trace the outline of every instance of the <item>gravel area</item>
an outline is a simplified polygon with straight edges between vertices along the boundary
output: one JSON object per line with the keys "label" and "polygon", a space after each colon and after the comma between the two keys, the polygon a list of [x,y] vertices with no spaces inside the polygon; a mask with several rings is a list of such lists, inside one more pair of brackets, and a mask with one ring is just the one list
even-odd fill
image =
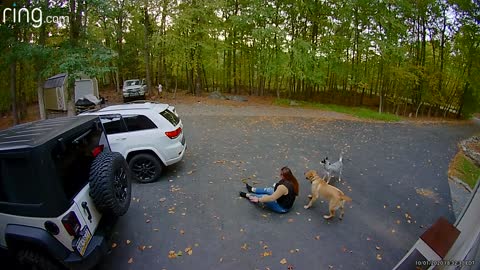
{"label": "gravel area", "polygon": [[253,116],[296,117],[320,118],[326,120],[357,120],[359,119],[345,114],[329,111],[324,111],[313,109],[297,108],[273,106],[252,105],[242,106],[210,105],[206,105],[200,102],[195,104],[177,104],[175,106],[181,115],[193,115],[216,116]]}

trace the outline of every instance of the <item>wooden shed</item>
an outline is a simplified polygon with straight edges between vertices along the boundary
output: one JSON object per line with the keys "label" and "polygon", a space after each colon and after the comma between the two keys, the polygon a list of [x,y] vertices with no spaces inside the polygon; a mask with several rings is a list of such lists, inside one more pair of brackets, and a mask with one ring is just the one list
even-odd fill
{"label": "wooden shed", "polygon": [[66,111],[67,109],[68,93],[67,89],[68,81],[68,76],[66,73],[62,73],[56,75],[49,78],[45,81],[43,86],[44,92],[44,97],[45,109],[49,110]]}

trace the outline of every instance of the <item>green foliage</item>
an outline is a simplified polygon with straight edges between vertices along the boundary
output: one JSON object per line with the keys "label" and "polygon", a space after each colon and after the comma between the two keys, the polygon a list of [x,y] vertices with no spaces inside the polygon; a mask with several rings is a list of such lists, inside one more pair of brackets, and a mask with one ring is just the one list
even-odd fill
{"label": "green foliage", "polygon": [[469,185],[473,189],[480,178],[480,168],[475,165],[472,161],[463,154],[458,154],[455,158],[450,168],[454,176],[460,179]]}
{"label": "green foliage", "polygon": [[[0,26],[0,59],[5,66],[17,60],[19,76],[28,80],[22,85],[29,96],[34,96],[36,81],[39,75],[42,79],[60,72],[69,72],[73,77],[83,74],[94,76],[110,84],[130,78],[145,78],[148,70],[153,84],[162,83],[167,90],[174,80],[181,87],[193,90],[199,87],[246,94],[265,95],[275,94],[298,99],[314,97],[336,97],[334,102],[361,105],[366,92],[377,106],[382,96],[384,110],[398,112],[399,107],[406,108],[400,112],[405,114],[428,111],[447,112],[460,110],[461,115],[466,116],[479,110],[480,77],[475,75],[479,73],[480,53],[480,7],[469,0],[376,1],[358,0],[327,1],[261,0],[197,0],[175,1],[92,0],[81,1],[78,25],[70,22],[65,25],[45,24],[46,42],[41,44],[42,29],[33,27],[26,22],[16,23],[10,20]],[[71,15],[68,2],[50,0],[18,1],[42,9],[45,15]],[[8,88],[8,68],[2,68],[0,74],[2,87]],[[79,28],[78,40],[71,37],[72,25]]]}

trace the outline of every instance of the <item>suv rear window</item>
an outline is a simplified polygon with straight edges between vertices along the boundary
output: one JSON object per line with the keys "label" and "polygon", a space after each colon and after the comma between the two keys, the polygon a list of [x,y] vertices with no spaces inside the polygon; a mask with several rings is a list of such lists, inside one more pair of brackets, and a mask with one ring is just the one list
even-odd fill
{"label": "suv rear window", "polygon": [[180,120],[174,113],[167,109],[161,112],[160,111],[160,116],[161,115],[170,122],[173,126],[177,126],[180,121]]}
{"label": "suv rear window", "polygon": [[127,127],[128,131],[137,131],[139,130],[154,129],[158,127],[147,117],[143,115],[124,115],[123,118]]}
{"label": "suv rear window", "polygon": [[92,150],[99,145],[100,140],[102,136],[102,129],[93,129],[82,134],[65,142],[64,146],[58,145],[52,152],[52,157],[54,161],[57,173],[60,178],[63,188],[68,199],[71,199],[89,182],[90,166],[94,158]]}
{"label": "suv rear window", "polygon": [[37,204],[41,202],[38,191],[36,192],[37,188],[35,185],[39,183],[39,181],[31,181],[36,177],[32,172],[36,170],[31,167],[26,157],[16,157],[14,158],[4,158],[0,160],[0,202],[27,204]]}

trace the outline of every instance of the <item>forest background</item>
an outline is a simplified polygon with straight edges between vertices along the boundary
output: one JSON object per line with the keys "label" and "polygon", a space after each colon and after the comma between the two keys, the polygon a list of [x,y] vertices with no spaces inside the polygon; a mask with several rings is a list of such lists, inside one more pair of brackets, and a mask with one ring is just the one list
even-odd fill
{"label": "forest background", "polygon": [[403,116],[466,117],[480,110],[480,6],[477,0],[382,0],[378,1],[362,0],[157,0],[50,0],[0,1],[0,113],[12,112],[15,124],[25,115],[29,104],[38,103],[42,106],[43,94],[42,87],[45,79],[59,73],[69,73],[70,95],[74,79],[84,75],[97,77],[101,88],[120,90],[125,79],[142,78],[146,80],[149,91],[155,91],[160,83],[165,91],[185,90],[194,95],[215,91],[232,94],[264,96],[372,108],[382,113],[387,112]]}

